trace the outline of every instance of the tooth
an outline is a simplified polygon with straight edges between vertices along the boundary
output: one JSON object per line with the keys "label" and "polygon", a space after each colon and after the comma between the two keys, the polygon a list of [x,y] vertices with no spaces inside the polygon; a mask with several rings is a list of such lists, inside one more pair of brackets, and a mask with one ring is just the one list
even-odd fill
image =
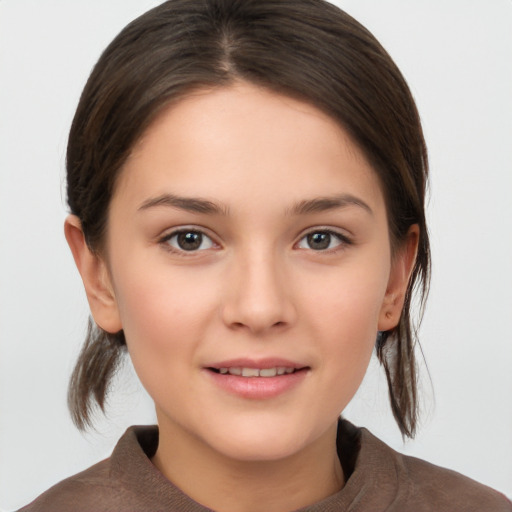
{"label": "tooth", "polygon": [[260,374],[260,370],[253,368],[243,368],[242,371],[242,376],[245,377],[258,377]]}
{"label": "tooth", "polygon": [[295,368],[289,367],[277,367],[261,369],[254,368],[240,367],[223,367],[218,369],[220,374],[229,374],[237,376],[250,377],[276,377],[274,376],[279,375],[291,374],[295,372]]}

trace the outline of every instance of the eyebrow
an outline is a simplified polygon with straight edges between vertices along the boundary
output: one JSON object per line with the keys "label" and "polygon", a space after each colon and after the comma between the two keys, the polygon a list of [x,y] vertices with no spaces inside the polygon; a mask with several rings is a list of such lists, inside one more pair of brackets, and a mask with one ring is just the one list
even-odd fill
{"label": "eyebrow", "polygon": [[369,205],[361,199],[349,194],[343,194],[334,196],[321,197],[308,200],[304,200],[297,203],[291,208],[290,213],[293,215],[301,215],[326,211],[351,206],[356,206],[361,208],[373,216],[373,212]]}
{"label": "eyebrow", "polygon": [[227,206],[215,203],[206,199],[190,197],[183,197],[171,194],[163,194],[157,197],[149,199],[142,203],[138,210],[146,210],[155,207],[163,206],[181,209],[195,213],[204,214],[208,214],[227,215],[229,210]]}
{"label": "eyebrow", "polygon": [[[139,211],[162,206],[180,209],[194,213],[227,216],[229,213],[229,209],[226,205],[218,204],[206,199],[194,197],[184,197],[171,194],[164,194],[144,201],[138,209]],[[350,194],[344,194],[340,195],[323,197],[300,201],[287,210],[287,214],[294,215],[303,215],[313,213],[317,213],[350,206],[355,206],[359,207],[373,215],[373,211],[367,203],[360,199]]]}

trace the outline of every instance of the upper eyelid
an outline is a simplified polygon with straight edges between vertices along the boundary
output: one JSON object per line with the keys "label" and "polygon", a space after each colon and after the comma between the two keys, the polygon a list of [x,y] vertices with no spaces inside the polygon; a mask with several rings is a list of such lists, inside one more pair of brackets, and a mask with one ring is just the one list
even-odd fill
{"label": "upper eyelid", "polygon": [[302,231],[297,238],[297,242],[310,234],[322,232],[325,233],[329,233],[339,237],[346,240],[350,240],[354,237],[351,233],[346,230],[340,228],[336,228],[327,226],[313,226],[315,227],[308,228]]}
{"label": "upper eyelid", "polygon": [[210,230],[206,228],[201,226],[191,225],[184,225],[182,226],[178,226],[164,230],[163,230],[161,234],[157,236],[157,239],[160,240],[168,239],[177,234],[185,232],[197,232],[210,238],[215,242],[217,237]]}

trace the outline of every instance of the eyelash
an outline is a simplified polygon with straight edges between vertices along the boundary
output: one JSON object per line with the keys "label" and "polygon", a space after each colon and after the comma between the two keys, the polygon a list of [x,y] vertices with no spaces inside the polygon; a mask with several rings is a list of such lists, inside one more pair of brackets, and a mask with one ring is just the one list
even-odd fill
{"label": "eyelash", "polygon": [[[213,248],[219,247],[214,240],[201,229],[191,228],[181,228],[168,233],[157,241],[168,251],[183,257],[191,257],[202,251]],[[332,254],[344,249],[348,246],[352,245],[353,241],[348,237],[334,230],[317,228],[305,233],[294,246],[302,250],[310,250],[316,253],[327,253]],[[190,235],[188,234],[200,235],[200,244],[197,248],[189,250],[173,246],[169,241],[182,235]],[[311,247],[300,247],[301,242],[305,241],[308,243],[308,238],[314,235],[327,235],[330,237],[328,241],[330,246],[334,237],[339,243],[334,247],[328,247],[319,249],[315,249]],[[206,242],[209,246],[200,250],[200,247]]]}
{"label": "eyelash", "polygon": [[311,247],[306,248],[298,247],[301,249],[310,250],[316,253],[328,253],[332,254],[344,249],[348,246],[352,245],[353,241],[347,236],[336,231],[329,229],[316,228],[308,232],[302,236],[296,245],[298,246],[302,241],[307,240],[309,236],[316,235],[327,235],[330,237],[329,242],[329,246],[332,241],[332,237],[336,239],[339,243],[334,247],[322,249],[314,249]]}
{"label": "eyelash", "polygon": [[[158,240],[158,241],[166,250],[180,256],[187,257],[193,256],[202,251],[218,246],[209,235],[206,234],[203,230],[194,228],[181,228],[168,233]],[[173,238],[177,238],[181,235],[187,235],[190,234],[199,235],[201,238],[200,245],[197,249],[188,250],[178,247],[174,247],[170,242]],[[206,240],[208,244],[208,247],[198,250]]]}

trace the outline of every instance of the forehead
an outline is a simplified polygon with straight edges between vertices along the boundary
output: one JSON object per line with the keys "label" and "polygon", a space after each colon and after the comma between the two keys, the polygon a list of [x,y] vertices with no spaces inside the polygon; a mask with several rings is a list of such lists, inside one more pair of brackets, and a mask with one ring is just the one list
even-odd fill
{"label": "forehead", "polygon": [[310,195],[328,195],[334,193],[363,193],[378,203],[381,193],[376,174],[362,153],[346,132],[334,119],[308,103],[246,83],[237,83],[229,87],[199,90],[168,107],[150,126],[136,144],[123,168],[114,196],[131,196],[133,200],[169,192],[206,197],[214,195],[217,200],[229,203],[257,198],[269,205],[270,199],[299,201]]}

